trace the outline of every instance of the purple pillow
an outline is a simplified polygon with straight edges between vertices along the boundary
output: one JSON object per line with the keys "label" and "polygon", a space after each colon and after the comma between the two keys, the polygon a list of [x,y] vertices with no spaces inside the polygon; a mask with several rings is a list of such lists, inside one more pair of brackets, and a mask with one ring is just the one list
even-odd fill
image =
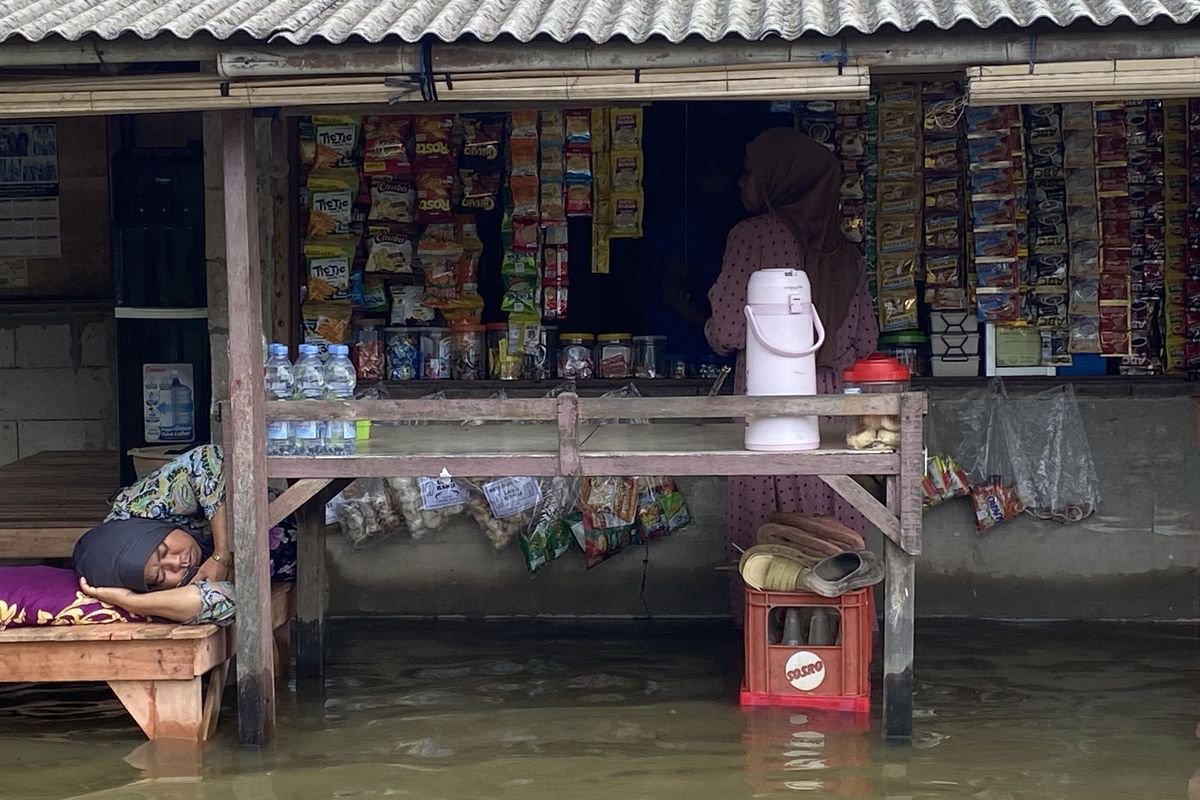
{"label": "purple pillow", "polygon": [[74,570],[42,566],[17,566],[13,567],[0,567],[0,630],[10,627],[30,627],[46,625],[66,625],[137,621],[145,619],[123,609],[89,597],[80,592],[78,578]]}

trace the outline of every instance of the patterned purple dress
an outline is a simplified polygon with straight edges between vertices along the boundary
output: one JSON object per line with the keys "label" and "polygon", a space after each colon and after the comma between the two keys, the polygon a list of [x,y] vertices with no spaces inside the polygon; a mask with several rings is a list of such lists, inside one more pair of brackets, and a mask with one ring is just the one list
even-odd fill
{"label": "patterned purple dress", "polygon": [[[721,274],[708,294],[713,312],[704,329],[709,342],[719,354],[737,353],[735,393],[746,393],[745,363],[746,325],[744,311],[750,274],[760,269],[790,267],[803,263],[794,238],[786,226],[771,215],[760,215],[740,223],[729,234]],[[733,544],[746,548],[754,544],[757,529],[773,511],[832,515],[848,526],[865,534],[868,526],[860,514],[816,477],[777,476],[773,477],[737,477],[728,479],[726,501],[727,556],[736,562],[739,555]],[[866,281],[865,270],[846,317],[837,334],[838,352],[835,369],[818,369],[818,393],[841,393],[842,386],[841,371],[877,348],[878,327]],[[740,579],[735,579],[731,593],[734,618],[741,625],[743,597]]]}

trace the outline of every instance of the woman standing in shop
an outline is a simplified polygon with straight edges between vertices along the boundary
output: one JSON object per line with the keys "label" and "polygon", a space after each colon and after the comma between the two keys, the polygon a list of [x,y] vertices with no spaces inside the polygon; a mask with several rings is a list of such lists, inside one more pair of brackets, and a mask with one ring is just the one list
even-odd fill
{"label": "woman standing in shop", "polygon": [[[839,162],[830,151],[795,129],[774,127],[757,136],[746,148],[745,168],[739,184],[743,205],[755,216],[736,225],[728,236],[721,273],[709,293],[713,314],[704,328],[709,342],[719,355],[737,354],[735,393],[745,393],[746,301],[750,275],[761,268],[803,268],[810,280],[814,302],[828,334],[818,356],[818,393],[841,393],[841,371],[876,349],[878,330],[861,253],[841,232],[839,203],[842,178]],[[775,511],[831,515],[855,530],[866,531],[863,517],[817,477],[729,477],[726,506],[727,551],[732,560],[739,557],[736,547],[753,546],[758,528]],[[743,596],[740,582],[735,582],[732,594],[735,621],[740,625]]]}

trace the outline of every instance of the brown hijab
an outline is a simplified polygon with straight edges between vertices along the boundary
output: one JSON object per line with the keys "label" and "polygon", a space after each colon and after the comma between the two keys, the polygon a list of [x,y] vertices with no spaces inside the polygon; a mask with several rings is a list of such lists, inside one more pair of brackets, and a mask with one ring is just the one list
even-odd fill
{"label": "brown hijab", "polygon": [[820,366],[832,366],[841,349],[837,341],[837,333],[846,317],[864,268],[860,252],[841,232],[840,198],[842,178],[840,165],[833,153],[796,129],[779,127],[765,131],[747,145],[746,167],[757,188],[758,201],[762,207],[750,210],[772,215],[784,224],[794,236],[801,258],[800,268],[806,272],[812,286],[813,300],[826,332],[826,340],[817,357]]}

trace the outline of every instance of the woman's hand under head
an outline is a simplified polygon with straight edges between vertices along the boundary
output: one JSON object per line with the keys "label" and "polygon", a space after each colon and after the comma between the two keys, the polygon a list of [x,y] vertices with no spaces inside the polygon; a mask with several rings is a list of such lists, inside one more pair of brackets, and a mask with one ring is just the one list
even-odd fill
{"label": "woman's hand under head", "polygon": [[199,545],[194,538],[183,531],[177,529],[170,532],[157,547],[146,563],[144,573],[146,584],[150,591],[175,588],[186,583],[194,569],[201,566],[202,553]]}
{"label": "woman's hand under head", "polygon": [[116,587],[92,587],[82,575],[79,579],[80,590],[86,595],[102,602],[128,609],[134,603],[138,593],[126,588]]}

